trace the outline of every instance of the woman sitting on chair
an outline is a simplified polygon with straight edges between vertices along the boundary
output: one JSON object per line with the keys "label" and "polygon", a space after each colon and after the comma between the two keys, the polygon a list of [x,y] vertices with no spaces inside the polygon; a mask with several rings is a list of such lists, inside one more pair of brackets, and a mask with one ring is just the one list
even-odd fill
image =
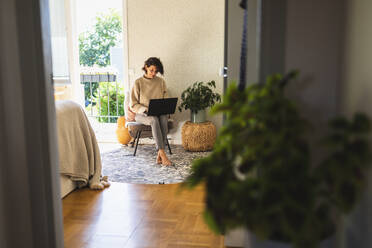
{"label": "woman sitting on chair", "polygon": [[145,61],[143,69],[146,73],[144,75],[136,80],[131,92],[130,107],[133,112],[129,111],[129,115],[138,122],[147,125],[151,125],[152,130],[152,134],[156,142],[156,146],[158,151],[156,162],[167,166],[172,165],[172,162],[167,157],[164,149],[167,141],[166,141],[168,130],[168,115],[154,116],[146,116],[150,99],[167,98],[167,90],[165,82],[163,78],[156,76],[158,72],[163,75],[164,71],[161,61],[158,58],[152,57]]}

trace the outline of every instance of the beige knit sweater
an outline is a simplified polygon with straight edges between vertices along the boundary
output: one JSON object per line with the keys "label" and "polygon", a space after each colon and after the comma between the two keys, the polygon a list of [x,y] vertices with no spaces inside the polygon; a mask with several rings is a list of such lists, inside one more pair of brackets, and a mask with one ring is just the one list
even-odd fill
{"label": "beige knit sweater", "polygon": [[166,86],[164,79],[156,76],[152,80],[144,77],[139,78],[136,80],[131,92],[130,104],[131,110],[137,113],[141,113],[147,112],[150,99],[155,99],[164,98],[168,97]]}

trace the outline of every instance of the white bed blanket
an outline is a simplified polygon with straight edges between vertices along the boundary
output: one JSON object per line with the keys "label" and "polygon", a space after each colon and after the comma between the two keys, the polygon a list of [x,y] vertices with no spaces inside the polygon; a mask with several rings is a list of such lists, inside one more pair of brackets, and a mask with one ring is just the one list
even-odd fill
{"label": "white bed blanket", "polygon": [[58,134],[59,159],[60,173],[69,177],[73,181],[77,182],[78,187],[83,187],[87,185],[91,188],[93,188],[100,183],[101,171],[101,162],[100,153],[94,132],[84,111],[80,105],[72,101],[67,101],[56,101],[57,128]]}

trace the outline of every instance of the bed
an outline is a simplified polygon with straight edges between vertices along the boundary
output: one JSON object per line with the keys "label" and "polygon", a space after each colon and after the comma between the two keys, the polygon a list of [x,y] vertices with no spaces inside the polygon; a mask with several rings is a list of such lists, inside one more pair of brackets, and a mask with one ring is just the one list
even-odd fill
{"label": "bed", "polygon": [[60,171],[61,193],[62,198],[75,189],[87,186],[92,189],[102,189],[109,184],[101,179],[101,161],[99,149],[94,132],[84,111],[80,105],[72,101],[66,100],[56,101],[57,131],[58,139],[59,161]]}

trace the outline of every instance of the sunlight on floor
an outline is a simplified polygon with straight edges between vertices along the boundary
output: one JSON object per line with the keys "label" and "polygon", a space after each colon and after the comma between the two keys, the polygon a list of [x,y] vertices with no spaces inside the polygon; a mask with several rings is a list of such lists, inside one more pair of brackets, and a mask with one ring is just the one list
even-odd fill
{"label": "sunlight on floor", "polygon": [[100,151],[101,154],[104,153],[118,149],[121,147],[122,147],[122,145],[116,142],[117,143],[103,142],[98,142],[98,144]]}
{"label": "sunlight on floor", "polygon": [[102,123],[98,122],[96,118],[92,117],[89,117],[89,120],[92,127],[95,133],[97,141],[100,143],[100,142],[107,143],[118,143],[116,135],[117,124],[115,123]]}

